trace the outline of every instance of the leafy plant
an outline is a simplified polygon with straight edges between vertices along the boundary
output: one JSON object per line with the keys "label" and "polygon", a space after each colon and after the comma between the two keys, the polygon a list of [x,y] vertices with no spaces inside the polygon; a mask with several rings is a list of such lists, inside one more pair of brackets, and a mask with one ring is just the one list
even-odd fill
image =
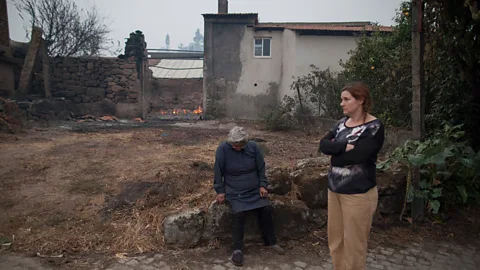
{"label": "leafy plant", "polygon": [[342,114],[341,108],[339,105],[341,88],[342,89],[345,83],[343,76],[329,70],[331,69],[321,70],[314,65],[311,65],[311,72],[305,75],[299,77],[291,84],[291,89],[297,91],[296,95],[304,115],[308,113],[330,118],[339,118]]}
{"label": "leafy plant", "polygon": [[[385,161],[378,165],[378,169],[387,169],[394,163],[399,163],[408,167],[407,187],[404,205],[401,216],[402,217],[407,203],[412,202],[415,195],[423,197],[426,202],[426,206],[433,214],[437,214],[440,210],[442,205],[446,208],[450,203],[465,204],[472,200],[480,204],[480,151],[476,152],[470,147],[465,139],[465,132],[461,130],[462,125],[452,126],[444,122],[443,129],[439,130],[431,137],[423,141],[417,141],[409,140],[402,146],[395,149],[390,157]],[[421,176],[418,190],[412,186],[412,171],[417,169]]]}
{"label": "leafy plant", "polygon": [[292,97],[288,96],[284,96],[283,100],[277,107],[273,108],[267,113],[262,117],[262,120],[268,130],[276,131],[281,130],[286,130],[295,128],[298,124],[298,120],[295,113],[296,103]]}

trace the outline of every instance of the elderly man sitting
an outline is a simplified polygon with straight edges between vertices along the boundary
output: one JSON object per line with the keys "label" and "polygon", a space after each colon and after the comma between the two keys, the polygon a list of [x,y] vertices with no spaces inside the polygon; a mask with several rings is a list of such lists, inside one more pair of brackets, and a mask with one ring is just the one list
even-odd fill
{"label": "elderly man sitting", "polygon": [[220,144],[216,152],[214,171],[214,188],[217,193],[216,200],[220,203],[227,201],[231,204],[233,215],[233,229],[232,234],[234,250],[232,256],[232,262],[238,266],[243,265],[243,252],[244,224],[247,211],[255,211],[258,215],[265,245],[270,247],[279,254],[284,254],[284,250],[276,244],[272,214],[273,209],[268,198],[268,192],[266,188],[268,183],[265,173],[265,162],[261,150],[255,142],[249,141],[247,132],[241,127],[237,126],[230,130],[227,141]]}

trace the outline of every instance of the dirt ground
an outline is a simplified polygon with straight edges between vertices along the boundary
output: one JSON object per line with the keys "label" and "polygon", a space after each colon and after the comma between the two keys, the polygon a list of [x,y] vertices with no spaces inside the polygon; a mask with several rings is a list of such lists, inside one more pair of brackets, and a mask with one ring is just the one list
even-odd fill
{"label": "dirt ground", "polygon": [[[174,124],[167,122],[114,125],[83,123],[59,123],[46,128],[33,128],[18,134],[0,134],[0,241],[13,241],[10,250],[28,255],[85,254],[114,254],[124,252],[130,254],[156,252],[164,249],[161,230],[163,217],[179,209],[196,207],[207,208],[214,198],[214,192],[212,188],[214,154],[217,147],[234,124],[202,121],[197,123]],[[385,242],[405,242],[422,239],[441,238],[453,241],[477,241],[480,237],[480,215],[477,209],[453,213],[440,222],[432,220],[427,223],[419,225],[398,222],[394,216],[385,218],[373,228],[372,246]],[[242,123],[261,144],[264,149],[268,166],[293,166],[298,159],[315,156],[321,131],[317,130],[308,134],[300,131],[290,132],[266,132],[258,124]],[[320,229],[301,241],[323,253],[326,246],[326,229]],[[205,246],[214,246],[220,243],[206,243]]]}

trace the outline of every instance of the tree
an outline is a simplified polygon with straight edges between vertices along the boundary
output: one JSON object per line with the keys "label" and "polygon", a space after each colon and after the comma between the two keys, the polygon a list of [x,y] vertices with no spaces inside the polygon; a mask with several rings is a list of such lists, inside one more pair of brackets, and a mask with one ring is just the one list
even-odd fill
{"label": "tree", "polygon": [[373,113],[388,125],[400,127],[410,127],[411,122],[411,118],[409,113],[411,109],[412,94],[411,31],[410,3],[403,3],[395,19],[396,25],[390,34],[376,32],[370,36],[365,34],[360,38],[355,49],[351,52],[349,60],[342,64],[344,71],[342,72],[348,81],[362,81],[370,87],[371,92],[374,102]]}
{"label": "tree", "polygon": [[87,11],[78,8],[76,4],[71,0],[16,0],[15,5],[26,25],[27,36],[29,36],[30,30],[33,26],[40,27],[44,33],[44,38],[47,50],[47,54],[51,56],[96,56],[103,52],[108,51],[113,47],[114,43],[107,37],[111,31],[106,24],[106,18],[99,15],[95,7]]}
{"label": "tree", "polygon": [[167,33],[165,40],[165,48],[168,49],[170,48],[170,35]]}
{"label": "tree", "polygon": [[315,115],[335,119],[340,118],[342,114],[341,108],[338,104],[339,97],[341,93],[341,90],[346,83],[342,75],[338,76],[339,74],[328,69],[324,70],[320,70],[316,65],[311,65],[311,71],[307,75],[301,76],[295,79],[291,86],[291,89],[296,91],[296,96],[300,106],[301,113],[307,113],[311,112]]}
{"label": "tree", "polygon": [[197,30],[193,39],[194,42],[189,43],[188,46],[184,46],[183,43],[180,43],[180,46],[179,44],[178,49],[182,50],[199,51],[203,51],[204,49],[204,36],[200,33],[200,29],[197,29]]}
{"label": "tree", "polygon": [[198,51],[203,51],[204,49],[204,36],[200,33],[200,29],[197,29],[196,34],[195,32],[194,43],[194,49]]}

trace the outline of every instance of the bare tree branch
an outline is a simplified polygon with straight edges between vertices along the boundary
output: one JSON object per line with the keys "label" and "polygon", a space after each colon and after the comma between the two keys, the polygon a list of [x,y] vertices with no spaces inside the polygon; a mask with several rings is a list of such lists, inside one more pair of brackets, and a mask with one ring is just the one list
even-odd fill
{"label": "bare tree branch", "polygon": [[14,3],[26,25],[35,26],[42,28],[48,55],[53,56],[96,56],[106,52],[110,52],[113,42],[108,37],[111,31],[105,22],[106,18],[99,15],[99,14],[94,6],[89,12],[78,8],[76,4],[71,0],[15,0]]}

